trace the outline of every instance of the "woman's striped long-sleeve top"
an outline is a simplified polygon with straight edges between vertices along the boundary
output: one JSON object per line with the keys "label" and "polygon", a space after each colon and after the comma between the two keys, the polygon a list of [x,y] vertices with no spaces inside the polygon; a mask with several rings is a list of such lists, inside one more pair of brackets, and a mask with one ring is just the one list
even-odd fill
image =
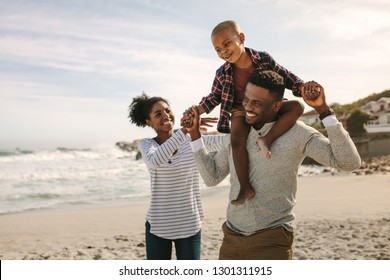
{"label": "woman's striped long-sleeve top", "polygon": [[[143,159],[147,166],[150,174],[151,196],[150,206],[147,213],[146,220],[151,224],[151,233],[160,237],[168,239],[175,239],[184,238],[195,235],[201,228],[202,220],[204,216],[201,201],[199,180],[200,178],[190,145],[191,140],[189,135],[184,134],[182,130],[178,130],[166,141],[161,146],[153,138],[147,138],[140,141],[139,146]],[[223,135],[211,135],[202,137],[206,146],[209,151],[217,151],[223,144]]]}

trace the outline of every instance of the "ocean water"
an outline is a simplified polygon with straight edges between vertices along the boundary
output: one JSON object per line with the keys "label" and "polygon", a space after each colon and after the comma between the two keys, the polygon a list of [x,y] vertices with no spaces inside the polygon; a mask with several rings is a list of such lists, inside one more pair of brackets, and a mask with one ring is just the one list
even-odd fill
{"label": "ocean water", "polygon": [[[149,175],[143,160],[136,160],[136,153],[123,151],[113,144],[93,146],[89,149],[78,149],[58,148],[54,150],[28,151],[20,150],[8,151],[0,150],[0,214],[19,212],[38,209],[68,207],[78,207],[108,203],[125,203],[143,198],[147,198],[150,194],[149,181]],[[301,166],[299,172],[301,176],[310,176],[322,173],[323,167],[313,166]],[[202,182],[201,189],[207,189]]]}
{"label": "ocean water", "polygon": [[6,151],[0,152],[0,213],[18,212],[28,210],[53,207],[60,207],[70,205],[84,205],[95,204],[109,201],[148,196],[150,192],[148,185],[149,179],[146,167],[142,160],[135,160],[135,153],[122,151],[114,145],[100,145],[87,149],[78,150],[76,149],[58,148],[54,150],[35,151],[24,151],[18,150],[10,152]]}

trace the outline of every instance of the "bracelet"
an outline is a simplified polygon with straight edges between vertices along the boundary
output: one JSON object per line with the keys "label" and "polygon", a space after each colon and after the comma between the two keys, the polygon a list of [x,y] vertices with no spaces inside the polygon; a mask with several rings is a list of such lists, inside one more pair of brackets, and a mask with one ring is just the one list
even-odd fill
{"label": "bracelet", "polygon": [[335,113],[333,109],[329,108],[329,109],[323,112],[319,115],[319,118],[321,121],[325,118],[331,115],[335,115]]}

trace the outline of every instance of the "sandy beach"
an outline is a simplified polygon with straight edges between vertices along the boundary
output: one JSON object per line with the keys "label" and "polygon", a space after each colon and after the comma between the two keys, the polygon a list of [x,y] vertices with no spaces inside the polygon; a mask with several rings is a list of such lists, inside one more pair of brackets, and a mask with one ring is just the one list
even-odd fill
{"label": "sandy beach", "polygon": [[[321,259],[333,260],[338,259],[350,260],[354,259],[373,260],[390,258],[390,175],[375,174],[365,176],[347,175],[304,177],[298,178],[297,204],[295,208],[296,224],[294,251],[294,259],[316,260]],[[147,201],[134,201],[124,205],[109,205],[97,208],[91,207],[79,209],[61,209],[37,211],[0,215],[0,259],[6,260],[41,259],[56,259],[60,260],[81,259],[94,259],[113,260],[118,259],[141,260],[145,259],[144,218],[148,206]],[[205,212],[204,224],[202,230],[202,259],[211,260],[217,259],[222,237],[221,225],[225,219],[225,210],[228,199],[228,186],[219,186],[203,193],[203,204]]]}

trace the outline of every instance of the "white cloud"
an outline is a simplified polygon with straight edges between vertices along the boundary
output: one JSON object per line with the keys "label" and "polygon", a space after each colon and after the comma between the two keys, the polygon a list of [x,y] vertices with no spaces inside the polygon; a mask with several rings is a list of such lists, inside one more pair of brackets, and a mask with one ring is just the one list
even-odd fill
{"label": "white cloud", "polygon": [[289,30],[306,30],[314,32],[321,32],[320,35],[332,40],[339,40],[346,41],[359,39],[375,33],[379,30],[388,29],[390,26],[389,18],[390,8],[388,1],[335,1],[309,1],[300,0],[289,3],[293,9],[296,20],[294,21],[285,22],[284,27]]}

